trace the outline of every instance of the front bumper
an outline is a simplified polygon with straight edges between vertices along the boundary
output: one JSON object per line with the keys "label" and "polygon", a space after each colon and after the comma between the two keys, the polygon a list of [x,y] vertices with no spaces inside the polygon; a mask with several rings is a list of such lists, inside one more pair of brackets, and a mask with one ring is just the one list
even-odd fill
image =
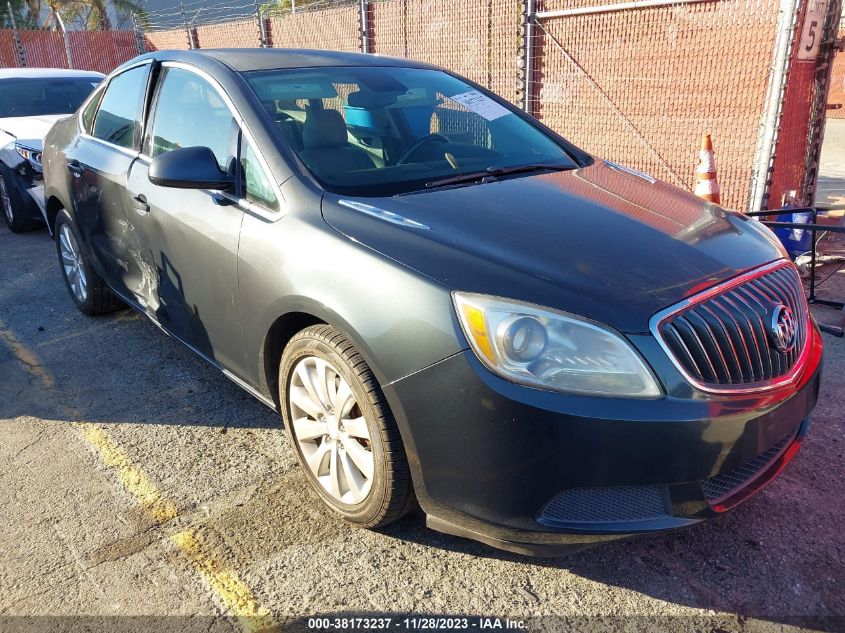
{"label": "front bumper", "polygon": [[[563,395],[524,387],[499,379],[484,368],[468,350],[385,387],[385,392],[402,431],[420,503],[432,528],[524,554],[556,555],[605,541],[672,530],[698,523],[740,502],[771,480],[794,454],[809,424],[808,417],[818,398],[821,345],[816,329],[812,328],[813,355],[798,383],[766,395],[669,397],[658,400],[624,400]],[[625,511],[615,520],[605,511],[577,515],[573,521],[558,515],[549,521],[548,506],[562,493],[577,491],[581,498],[596,498],[600,504],[603,494],[645,491],[662,497],[665,511],[639,516]],[[775,449],[770,462],[759,464],[752,477],[721,499],[706,496],[702,482],[748,471],[748,466]]]}

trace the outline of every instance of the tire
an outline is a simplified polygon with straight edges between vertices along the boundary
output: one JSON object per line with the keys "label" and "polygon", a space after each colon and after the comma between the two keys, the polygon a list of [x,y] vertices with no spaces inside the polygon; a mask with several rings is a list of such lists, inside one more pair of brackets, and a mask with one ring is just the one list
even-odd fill
{"label": "tire", "polygon": [[39,228],[42,224],[39,220],[29,217],[27,213],[29,204],[26,196],[26,192],[22,191],[12,171],[4,164],[0,163],[0,213],[10,230],[15,233],[22,233]]}
{"label": "tire", "polygon": [[[349,523],[368,529],[386,526],[408,513],[416,504],[406,454],[397,426],[373,373],[345,335],[328,325],[316,325],[305,329],[294,336],[284,350],[280,364],[280,404],[286,431],[300,463],[313,489],[325,504]],[[320,413],[307,409],[320,409],[309,393],[304,378],[320,377],[320,363],[324,363],[326,391],[333,389],[344,396],[327,399],[333,403],[347,402],[338,416],[332,406],[324,407]],[[372,456],[372,475],[366,483],[368,469],[358,467],[359,462],[367,463],[367,452]],[[344,384],[348,386],[355,404],[350,407]],[[336,467],[335,488],[332,493],[332,465]],[[318,381],[310,383],[313,393],[318,391]],[[320,434],[323,427],[327,433],[307,440],[308,435]],[[309,456],[316,467],[309,466]],[[361,419],[366,427],[366,440]],[[320,415],[326,426],[321,426]]]}
{"label": "tire", "polygon": [[82,313],[89,316],[103,315],[125,308],[125,304],[114,294],[103,280],[92,268],[73,220],[64,208],[58,214],[55,226],[55,239],[60,269],[73,302]]}

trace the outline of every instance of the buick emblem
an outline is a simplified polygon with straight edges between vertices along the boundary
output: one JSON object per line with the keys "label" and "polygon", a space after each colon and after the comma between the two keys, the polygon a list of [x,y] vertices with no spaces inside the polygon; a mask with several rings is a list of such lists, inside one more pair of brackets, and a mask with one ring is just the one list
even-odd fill
{"label": "buick emblem", "polygon": [[772,313],[770,328],[770,333],[774,346],[779,352],[786,353],[792,350],[795,346],[797,334],[797,325],[793,313],[790,308],[781,304],[775,307]]}

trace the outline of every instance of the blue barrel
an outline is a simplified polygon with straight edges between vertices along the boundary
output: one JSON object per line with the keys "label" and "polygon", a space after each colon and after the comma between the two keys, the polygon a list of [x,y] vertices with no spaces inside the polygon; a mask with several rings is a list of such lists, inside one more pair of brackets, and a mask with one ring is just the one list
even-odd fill
{"label": "blue barrel", "polygon": [[[811,231],[806,229],[777,227],[773,230],[793,260],[812,249],[812,235]],[[794,213],[784,213],[776,216],[776,221],[793,223],[808,224],[812,222],[812,212],[798,212]]]}

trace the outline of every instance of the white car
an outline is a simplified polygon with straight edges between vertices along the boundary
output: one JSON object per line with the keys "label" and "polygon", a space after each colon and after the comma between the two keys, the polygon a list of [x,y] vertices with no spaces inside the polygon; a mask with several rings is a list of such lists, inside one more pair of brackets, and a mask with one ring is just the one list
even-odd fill
{"label": "white car", "polygon": [[6,223],[13,232],[21,232],[42,226],[44,218],[40,193],[43,189],[41,158],[43,139],[55,122],[75,112],[104,77],[101,73],[76,70],[29,68],[0,69],[0,203]]}

